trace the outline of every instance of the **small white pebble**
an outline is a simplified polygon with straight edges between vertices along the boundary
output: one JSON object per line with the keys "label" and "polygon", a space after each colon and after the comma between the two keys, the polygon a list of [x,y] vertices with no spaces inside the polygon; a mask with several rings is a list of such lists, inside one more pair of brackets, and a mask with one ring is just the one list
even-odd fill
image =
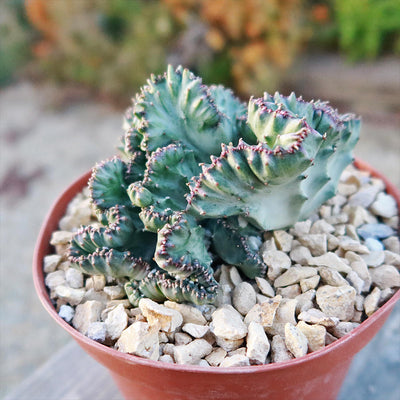
{"label": "small white pebble", "polygon": [[233,266],[231,268],[230,266],[229,276],[234,286],[237,286],[243,281],[237,268]]}
{"label": "small white pebble", "polygon": [[306,336],[298,329],[293,325],[288,322],[285,326],[285,344],[288,349],[296,358],[301,357],[307,354],[308,346],[308,341]]}
{"label": "small white pebble", "polygon": [[266,280],[260,277],[256,277],[255,279],[258,287],[263,295],[267,296],[268,297],[274,297],[275,295],[274,290],[270,283]]}
{"label": "small white pebble", "polygon": [[209,331],[209,326],[207,325],[199,325],[191,323],[187,323],[182,326],[182,331],[183,331],[187,333],[191,336],[195,338],[201,338],[205,336]]}
{"label": "small white pebble", "polygon": [[44,264],[43,269],[45,273],[47,273],[54,272],[59,264],[62,258],[61,256],[56,254],[51,254],[53,255],[48,255],[44,257],[43,264]]}
{"label": "small white pebble", "polygon": [[67,322],[71,322],[75,314],[75,312],[74,308],[68,305],[61,305],[58,315],[62,318]]}
{"label": "small white pebble", "polygon": [[170,356],[172,355],[165,354],[161,356],[160,355],[159,361],[167,363],[174,363],[174,361],[172,357]]}
{"label": "small white pebble", "polygon": [[82,272],[74,268],[68,268],[65,272],[65,278],[69,286],[76,289],[84,287],[83,286],[83,276]]}
{"label": "small white pebble", "polygon": [[381,290],[377,287],[375,287],[370,294],[365,297],[364,306],[364,308],[365,312],[368,317],[370,316],[377,310],[381,296]]}
{"label": "small white pebble", "polygon": [[256,303],[256,293],[254,289],[250,283],[246,282],[242,282],[234,288],[232,295],[232,301],[233,305],[237,311],[239,311],[242,315],[246,315],[249,311]]}
{"label": "small white pebble", "polygon": [[248,357],[243,355],[237,354],[230,357],[227,357],[221,362],[220,367],[230,367],[249,366],[250,362]]}
{"label": "small white pebble", "polygon": [[104,342],[106,337],[106,326],[104,322],[93,322],[88,326],[87,337],[88,337],[93,340],[100,342]]}

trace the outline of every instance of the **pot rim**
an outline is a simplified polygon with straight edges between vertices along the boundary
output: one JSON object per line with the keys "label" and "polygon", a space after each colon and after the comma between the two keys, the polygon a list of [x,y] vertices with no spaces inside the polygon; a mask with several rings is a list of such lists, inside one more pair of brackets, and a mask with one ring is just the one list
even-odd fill
{"label": "pot rim", "polygon": [[[370,327],[388,309],[392,308],[400,297],[400,289],[398,289],[391,298],[374,313],[348,334],[323,348],[301,357],[282,362],[238,367],[206,367],[166,363],[151,360],[130,354],[121,352],[105,345],[99,343],[87,337],[74,328],[59,316],[50,300],[47,289],[44,283],[43,258],[49,245],[50,236],[52,232],[49,228],[57,213],[64,212],[66,207],[62,207],[65,198],[70,197],[67,205],[78,192],[84,187],[90,176],[91,172],[87,172],[66,188],[56,200],[45,218],[36,243],[33,259],[33,281],[38,296],[42,304],[52,318],[76,340],[96,350],[127,363],[145,366],[160,369],[194,373],[229,374],[247,374],[281,370],[290,367],[295,367],[309,361],[322,357],[327,353],[334,351],[342,347],[360,333]],[[400,191],[380,173],[363,160],[355,159],[354,164],[357,168],[368,171],[374,176],[383,180],[386,186],[386,192],[395,197],[397,204],[400,205]]]}

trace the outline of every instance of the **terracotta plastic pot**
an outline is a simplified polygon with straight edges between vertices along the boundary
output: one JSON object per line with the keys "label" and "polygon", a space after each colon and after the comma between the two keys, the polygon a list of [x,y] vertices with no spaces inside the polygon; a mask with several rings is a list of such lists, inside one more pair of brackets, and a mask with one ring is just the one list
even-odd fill
{"label": "terracotta plastic pot", "polygon": [[[156,362],[120,352],[85,337],[59,317],[50,300],[44,282],[42,265],[43,257],[51,252],[49,242],[52,232],[57,229],[58,223],[71,199],[86,185],[89,175],[88,173],[74,183],[59,197],[45,220],[36,245],[33,264],[34,283],[41,302],[54,320],[68,332],[88,354],[108,368],[116,383],[127,399],[144,400],[162,400],[257,399],[281,400],[300,399],[335,399],[339,391],[354,356],[360,350],[372,339],[386,320],[400,296],[400,290],[382,307],[349,334],[322,349],[300,358],[285,362],[256,366],[230,368],[186,366]],[[358,168],[370,171],[374,175],[384,180],[387,186],[387,191],[395,197],[400,209],[400,192],[380,174],[363,162],[355,161]]]}

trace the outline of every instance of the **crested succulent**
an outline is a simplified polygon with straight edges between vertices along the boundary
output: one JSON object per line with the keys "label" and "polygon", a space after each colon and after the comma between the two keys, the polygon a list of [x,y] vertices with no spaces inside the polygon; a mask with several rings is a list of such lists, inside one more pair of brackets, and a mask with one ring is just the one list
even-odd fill
{"label": "crested succulent", "polygon": [[307,102],[293,94],[287,97],[278,93],[250,100],[247,108],[227,89],[220,86],[205,87],[200,79],[186,69],[169,67],[164,75],[151,78],[134,100],[133,106],[126,112],[121,149],[125,158],[114,158],[98,164],[93,170],[89,185],[92,203],[100,224],[83,227],[74,235],[69,251],[70,259],[76,267],[89,274],[103,274],[122,280],[131,303],[136,305],[143,296],[159,301],[166,299],[202,304],[214,302],[219,287],[213,276],[214,268],[221,261],[236,266],[249,278],[264,275],[267,268],[259,254],[262,231],[289,227],[299,220],[307,218],[318,206],[334,195],[341,172],[352,160],[352,150],[358,140],[360,121],[352,115],[340,115],[324,101]]}

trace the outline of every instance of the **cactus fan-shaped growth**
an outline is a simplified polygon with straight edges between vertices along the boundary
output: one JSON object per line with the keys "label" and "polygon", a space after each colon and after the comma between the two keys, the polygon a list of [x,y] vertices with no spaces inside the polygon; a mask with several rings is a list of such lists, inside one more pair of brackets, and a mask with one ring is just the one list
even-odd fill
{"label": "cactus fan-shaped growth", "polygon": [[186,69],[169,67],[164,75],[151,78],[134,100],[131,108],[127,111],[124,124],[125,130],[121,148],[125,158],[115,158],[98,164],[94,169],[89,183],[91,198],[99,223],[81,228],[73,237],[69,252],[70,259],[76,267],[89,274],[103,274],[124,281],[128,299],[136,306],[142,296],[161,301],[165,299],[200,304],[214,302],[219,286],[213,276],[213,266],[221,261],[237,266],[249,279],[264,275],[267,269],[259,253],[262,231],[286,228],[307,217],[319,206],[334,194],[341,172],[352,160],[352,151],[359,137],[360,120],[351,115],[340,115],[323,101],[307,102],[293,94],[287,96],[265,94],[263,98],[250,99],[247,109],[229,90],[219,86],[206,87],[200,79]]}

